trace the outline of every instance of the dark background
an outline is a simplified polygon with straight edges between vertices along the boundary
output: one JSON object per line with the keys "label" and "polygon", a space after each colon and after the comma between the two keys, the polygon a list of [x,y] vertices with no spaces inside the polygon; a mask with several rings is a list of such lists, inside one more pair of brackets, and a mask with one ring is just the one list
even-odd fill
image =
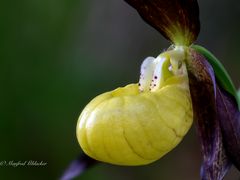
{"label": "dark background", "polygon": [[[91,0],[87,1],[77,0],[25,0],[17,1],[12,0],[6,1],[2,0],[0,4],[0,121],[0,161],[21,161],[30,160],[43,161],[49,163],[43,167],[15,167],[0,166],[0,179],[33,179],[37,180],[48,179],[58,179],[66,167],[81,151],[76,139],[75,130],[78,116],[83,108],[92,98],[101,93],[129,83],[138,81],[140,63],[146,56],[157,56],[162,50],[170,45],[158,32],[143,22],[135,11],[122,0]],[[211,1],[199,0],[201,16],[201,31],[197,43],[203,45],[215,54],[223,63],[233,79],[236,86],[240,85],[239,71],[240,63],[240,34],[240,1],[234,0],[215,0]],[[199,179],[199,173],[201,158],[194,126],[179,146],[160,160],[148,166],[136,167],[123,167],[104,164],[95,167],[87,172],[79,179],[108,180],[112,179],[119,180],[145,179],[180,180],[192,180]],[[240,173],[233,169],[225,179],[234,180],[240,177]]]}

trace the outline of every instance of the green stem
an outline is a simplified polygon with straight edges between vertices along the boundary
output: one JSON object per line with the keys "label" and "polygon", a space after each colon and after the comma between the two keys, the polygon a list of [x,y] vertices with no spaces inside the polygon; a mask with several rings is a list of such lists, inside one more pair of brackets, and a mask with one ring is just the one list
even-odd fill
{"label": "green stem", "polygon": [[240,88],[238,91],[238,98],[240,102]]}

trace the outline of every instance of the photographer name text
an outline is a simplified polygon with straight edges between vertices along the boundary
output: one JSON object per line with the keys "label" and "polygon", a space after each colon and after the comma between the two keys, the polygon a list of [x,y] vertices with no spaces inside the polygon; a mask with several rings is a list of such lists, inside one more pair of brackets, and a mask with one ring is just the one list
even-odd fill
{"label": "photographer name text", "polygon": [[16,168],[17,167],[29,167],[29,166],[33,167],[46,166],[47,164],[47,162],[41,161],[30,160],[22,161],[16,161],[12,160],[8,161],[2,160],[4,161],[0,161],[0,167],[3,166],[7,166]]}

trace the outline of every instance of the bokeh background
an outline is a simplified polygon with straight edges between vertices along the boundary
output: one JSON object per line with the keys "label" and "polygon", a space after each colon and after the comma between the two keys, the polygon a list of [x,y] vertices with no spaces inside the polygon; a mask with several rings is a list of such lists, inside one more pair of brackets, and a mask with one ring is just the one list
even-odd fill
{"label": "bokeh background", "polygon": [[[48,162],[47,166],[41,167],[12,167],[0,166],[0,179],[6,179],[10,180],[21,179],[27,180],[58,179],[70,162],[80,154],[81,150],[76,140],[75,129],[78,117],[82,109],[92,98],[101,93],[138,80],[140,63],[147,56],[157,56],[162,50],[170,45],[159,33],[144,22],[135,11],[122,0],[90,0],[86,1],[80,0],[12,0],[0,2],[0,143],[0,161],[19,161],[32,160]],[[240,86],[240,61],[239,57],[240,49],[240,26],[239,22],[240,12],[240,1],[234,0],[215,0],[211,1],[199,0],[201,12],[201,31],[197,43],[203,45],[213,52],[223,63],[233,79],[236,86]],[[199,179],[199,172],[201,160],[200,152],[194,126],[178,147],[160,160],[148,166],[136,167],[124,167],[101,164],[89,170],[77,179],[88,180],[119,180],[146,179],[153,180],[157,179],[166,180],[194,180]],[[233,168],[226,179],[231,180],[239,179],[240,174]]]}

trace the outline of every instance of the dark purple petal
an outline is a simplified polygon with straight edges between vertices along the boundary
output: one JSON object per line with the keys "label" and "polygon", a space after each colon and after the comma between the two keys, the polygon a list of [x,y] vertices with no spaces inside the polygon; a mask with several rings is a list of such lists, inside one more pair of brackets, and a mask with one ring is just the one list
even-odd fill
{"label": "dark purple petal", "polygon": [[177,45],[189,45],[193,43],[196,39],[198,35],[200,30],[199,13],[199,9],[198,5],[197,0],[124,0],[136,9],[140,15],[146,22],[157,30],[166,38],[170,40]]}
{"label": "dark purple petal", "polygon": [[63,180],[70,180],[83,173],[83,172],[97,163],[97,161],[84,154],[83,154],[79,156],[80,157],[73,161],[72,161],[68,168],[65,171],[63,175],[60,179]]}
{"label": "dark purple petal", "polygon": [[201,180],[219,180],[223,179],[223,178],[230,167],[231,163],[226,154],[225,149],[223,145],[222,134],[220,125],[217,114],[216,101],[216,83],[215,79],[214,72],[210,64],[206,61],[204,57],[195,51],[191,49],[190,53],[192,60],[189,64],[189,76],[190,90],[192,99],[194,114],[194,119],[196,123],[197,130],[200,140],[203,157],[203,160],[201,172]]}
{"label": "dark purple petal", "polygon": [[224,90],[218,86],[217,91],[217,106],[219,119],[223,135],[224,145],[227,151],[227,153],[229,157],[238,170],[240,170],[240,113],[238,107],[238,105],[234,97]]}

